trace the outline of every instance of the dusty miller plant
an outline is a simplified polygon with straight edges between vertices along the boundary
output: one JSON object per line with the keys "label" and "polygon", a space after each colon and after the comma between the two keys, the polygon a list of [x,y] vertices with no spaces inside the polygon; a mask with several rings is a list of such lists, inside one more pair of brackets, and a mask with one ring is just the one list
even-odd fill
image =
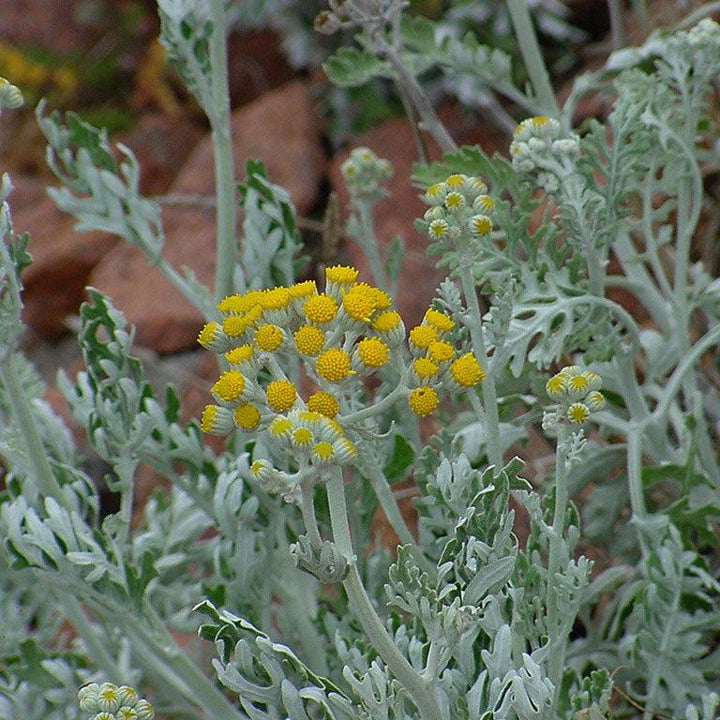
{"label": "dusty miller plant", "polygon": [[[368,253],[368,278],[344,264],[328,267],[315,281],[296,282],[303,249],[291,200],[256,161],[236,189],[229,143],[223,0],[201,3],[161,0],[162,42],[211,123],[216,156],[218,267],[212,290],[164,260],[160,207],[138,192],[139,165],[128,147],[112,151],[105,133],[75,116],[37,110],[48,145],[48,162],[62,183],[50,194],[86,230],[110,230],[139,247],[206,318],[198,342],[218,357],[219,373],[201,420],[183,424],[176,390],[152,388],[132,350],[133,331],[108,297],[91,288],[79,314],[84,371],[57,380],[74,416],[109,469],[105,479],[88,477],[68,430],[43,399],[44,385],[21,351],[22,270],[30,261],[27,236],[14,234],[11,179],[1,182],[0,449],[5,473],[0,505],[0,718],[265,718],[482,719],[667,717],[710,720],[718,715],[720,588],[716,575],[719,497],[717,347],[720,340],[720,284],[694,252],[717,211],[704,186],[719,151],[713,91],[720,69],[720,27],[708,18],[613,56],[603,71],[580,77],[563,108],[556,105],[524,2],[506,4],[532,83],[516,88],[506,56],[468,36],[450,37],[394,0],[332,2],[315,22],[321,31],[352,30],[357,42],[327,59],[326,72],[337,83],[353,86],[379,75],[396,83],[409,115],[446,153],[439,163],[418,162],[413,178],[428,208],[416,227],[428,237],[428,253],[449,272],[420,324],[407,329],[391,297],[403,267],[401,246],[386,251],[376,243],[372,211],[393,168],[366,148],[354,150],[342,169],[351,198],[347,234]],[[504,96],[524,111],[505,158],[454,144],[421,84],[427,71],[470,77],[485,94]],[[541,434],[555,450],[552,470],[532,486],[525,478],[526,439]],[[573,128],[573,111],[583,94],[611,92],[614,108],[606,120]],[[136,509],[133,482],[141,462],[161,473],[170,487]],[[413,475],[418,527],[408,527],[392,484]],[[401,542],[385,549],[370,529],[380,508]],[[98,481],[120,497],[117,512],[100,513]],[[4,81],[0,101],[6,110],[21,103],[19,89]],[[213,453],[202,433],[227,435],[225,450]],[[432,438],[421,419],[439,418]]]}

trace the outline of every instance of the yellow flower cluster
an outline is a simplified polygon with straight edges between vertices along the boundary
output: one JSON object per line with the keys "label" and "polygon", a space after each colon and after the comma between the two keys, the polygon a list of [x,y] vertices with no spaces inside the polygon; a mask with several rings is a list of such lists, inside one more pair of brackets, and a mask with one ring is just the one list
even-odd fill
{"label": "yellow flower cluster", "polygon": [[439,405],[438,389],[442,386],[456,389],[473,387],[484,379],[485,373],[473,353],[466,353],[458,356],[455,346],[447,340],[448,333],[455,328],[455,323],[448,315],[431,308],[426,313],[422,323],[411,330],[408,337],[412,358],[412,369],[415,382],[420,386],[411,392],[408,400],[411,408],[418,416],[430,415]]}
{"label": "yellow flower cluster", "polygon": [[592,412],[602,409],[607,401],[600,391],[602,380],[599,374],[591,370],[583,370],[575,365],[564,367],[561,371],[549,379],[546,384],[546,392],[551,399],[557,402],[558,406],[555,417],[558,422],[565,421],[573,425],[581,425],[588,421]]}
{"label": "yellow flower cluster", "polygon": [[[359,281],[357,269],[340,265],[327,268],[323,292],[313,280],[267,290],[254,290],[224,298],[218,305],[219,319],[207,323],[198,335],[199,344],[223,357],[228,367],[210,389],[216,401],[205,408],[200,424],[204,433],[226,434],[238,428],[246,432],[263,433],[268,448],[294,457],[298,471],[294,477],[279,471],[267,460],[257,460],[250,469],[265,487],[292,497],[292,488],[311,471],[327,465],[348,463],[358,454],[354,444],[362,422],[372,413],[372,407],[362,403],[368,391],[362,380],[381,372],[387,383],[388,393],[400,398],[405,397],[412,412],[422,417],[431,414],[440,404],[440,388],[470,388],[481,381],[485,373],[472,353],[460,354],[452,341],[455,324],[451,317],[435,309],[428,310],[421,325],[414,327],[409,336],[410,368],[405,343],[405,327],[387,292]],[[315,387],[306,397],[282,369],[297,366],[300,362]]]}

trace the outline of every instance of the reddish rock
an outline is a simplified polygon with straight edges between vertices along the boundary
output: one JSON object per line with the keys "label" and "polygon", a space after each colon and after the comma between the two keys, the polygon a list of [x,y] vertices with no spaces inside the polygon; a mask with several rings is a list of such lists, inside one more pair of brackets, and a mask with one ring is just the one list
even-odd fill
{"label": "reddish rock", "polygon": [[23,316],[26,322],[42,336],[52,338],[62,335],[66,330],[65,321],[68,315],[76,314],[84,296],[84,290],[93,267],[116,243],[117,239],[104,233],[79,233],[74,230],[75,219],[59,211],[46,193],[45,180],[15,175],[12,179],[15,189],[9,200],[13,217],[14,230],[18,235],[27,231],[30,235],[28,248],[33,258],[33,264],[25,270],[22,278],[25,287]]}
{"label": "reddish rock", "polygon": [[[408,327],[420,322],[429,303],[436,294],[436,289],[446,275],[445,269],[436,269],[436,257],[426,255],[428,239],[414,229],[414,221],[423,215],[427,207],[421,200],[419,190],[411,183],[412,164],[416,161],[415,144],[411,128],[405,118],[395,118],[385,122],[359,137],[353,143],[353,147],[365,146],[373,150],[378,156],[390,160],[394,169],[393,179],[386,185],[390,195],[377,204],[374,215],[376,234],[383,257],[388,245],[396,235],[402,236],[405,246],[405,255],[396,299],[396,303]],[[459,143],[467,144],[480,143],[489,154],[506,145],[504,140],[486,131],[479,130],[477,125],[449,110],[442,114],[444,121]],[[341,207],[347,208],[348,198],[339,168],[349,155],[349,149],[332,160],[330,172],[331,187],[339,194]],[[360,269],[364,280],[371,276],[363,251],[352,239],[347,239],[342,250],[348,261]],[[429,144],[431,160],[438,160],[442,155],[430,140]]]}
{"label": "reddish rock", "polygon": [[[307,89],[302,83],[294,82],[235,112],[232,119],[236,175],[242,180],[246,159],[263,158],[272,181],[287,187],[300,213],[305,213],[316,204],[324,163],[319,131],[314,119],[312,106]],[[137,249],[121,245],[102,260],[91,277],[91,283],[109,295],[137,328],[137,342],[163,353],[169,353],[193,347],[203,318]],[[164,255],[175,268],[190,267],[204,284],[212,286],[214,275],[214,251],[215,235],[214,212],[197,207],[166,207],[163,211],[166,245]],[[214,188],[211,136],[207,136],[196,146],[167,193],[212,195]]]}
{"label": "reddish rock", "polygon": [[204,130],[196,123],[185,117],[170,116],[158,113],[148,113],[143,115],[130,134],[117,140],[130,147],[141,162],[141,174],[140,191],[146,195],[154,195],[166,192],[176,176],[177,170],[181,167],[204,134]]}
{"label": "reddish rock", "polygon": [[[236,180],[241,181],[245,176],[245,164],[248,159],[261,159],[265,164],[271,181],[288,189],[299,213],[307,213],[317,203],[319,186],[325,164],[325,159],[320,140],[320,132],[307,86],[299,81],[294,81],[235,111],[231,120]],[[172,192],[212,194],[214,186],[214,171],[212,159],[212,138],[208,134],[196,147],[179,173],[172,187]]]}
{"label": "reddish rock", "polygon": [[97,41],[102,30],[97,27],[91,29],[77,21],[77,11],[83,3],[79,0],[13,0],[2,4],[0,15],[0,36],[7,42],[15,45],[38,46],[50,49],[59,53],[69,53],[92,47]]}

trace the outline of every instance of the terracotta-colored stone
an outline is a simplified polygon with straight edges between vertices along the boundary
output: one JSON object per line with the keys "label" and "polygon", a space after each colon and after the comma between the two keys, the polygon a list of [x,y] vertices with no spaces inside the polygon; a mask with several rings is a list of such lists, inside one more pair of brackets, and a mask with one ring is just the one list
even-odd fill
{"label": "terracotta-colored stone", "polygon": [[[256,101],[240,108],[233,113],[231,121],[236,180],[241,181],[245,175],[245,165],[248,159],[261,159],[265,164],[271,181],[286,188],[300,213],[307,213],[317,203],[319,186],[325,164],[318,126],[308,88],[303,82],[295,81],[264,95]],[[172,192],[210,194],[214,188],[214,172],[212,158],[212,138],[208,134],[196,147],[179,173],[172,187]]]}
{"label": "terracotta-colored stone", "polygon": [[[416,160],[414,138],[408,122],[403,118],[395,118],[385,122],[359,137],[353,143],[353,147],[366,146],[382,158],[388,159],[393,164],[394,174],[386,186],[390,195],[377,204],[374,215],[375,232],[383,255],[392,239],[398,234],[404,239],[405,255],[396,297],[397,305],[408,326],[420,322],[429,303],[436,294],[436,289],[446,275],[445,269],[436,269],[436,258],[426,255],[428,239],[414,229],[414,220],[422,216],[427,207],[421,200],[419,191],[411,182],[412,165]],[[452,133],[464,143],[481,143],[490,154],[505,144],[499,137],[479,129],[478,125],[450,110],[443,113],[443,118]],[[330,170],[330,186],[338,193],[342,207],[347,208],[348,198],[339,168],[348,156],[349,150],[333,159]],[[365,280],[371,277],[367,261],[362,250],[352,239],[348,239],[342,250],[348,261],[360,269]],[[429,141],[431,160],[438,160],[442,153]]]}
{"label": "terracotta-colored stone", "polygon": [[32,328],[45,337],[56,338],[67,330],[65,323],[67,316],[77,313],[92,268],[116,243],[117,239],[104,233],[79,233],[74,230],[75,220],[59,211],[46,193],[45,180],[16,175],[12,179],[15,189],[9,200],[16,234],[30,233],[28,248],[34,263],[25,270],[22,279],[25,286],[23,318]]}
{"label": "terracotta-colored stone", "polygon": [[131,148],[141,163],[140,193],[150,196],[166,192],[174,180],[178,170],[187,159],[195,146],[203,136],[204,132],[200,125],[185,117],[170,116],[159,113],[148,113],[143,115],[127,137],[122,136],[116,139]]}
{"label": "terracotta-colored stone", "polygon": [[[324,162],[318,129],[315,124],[307,88],[296,81],[235,112],[232,119],[232,127],[237,178],[242,178],[245,160],[256,157],[264,159],[271,181],[286,186],[300,213],[307,212],[317,200]],[[92,276],[91,283],[111,296],[132,323],[137,326],[137,342],[164,354],[194,347],[202,319],[199,313],[148,261],[137,249],[123,245],[118,247],[99,264]],[[199,207],[167,207],[162,211],[166,241],[164,255],[175,268],[191,267],[199,280],[209,286],[213,284],[215,230],[214,211]],[[167,194],[211,196],[214,190],[214,175],[212,159],[212,140],[209,136],[198,143]]]}
{"label": "terracotta-colored stone", "polygon": [[82,4],[80,0],[13,0],[3,3],[0,15],[0,36],[7,42],[15,45],[38,46],[50,49],[59,53],[67,53],[76,52],[80,49],[92,47],[97,41],[102,29],[97,26],[91,27],[76,21],[78,7]]}

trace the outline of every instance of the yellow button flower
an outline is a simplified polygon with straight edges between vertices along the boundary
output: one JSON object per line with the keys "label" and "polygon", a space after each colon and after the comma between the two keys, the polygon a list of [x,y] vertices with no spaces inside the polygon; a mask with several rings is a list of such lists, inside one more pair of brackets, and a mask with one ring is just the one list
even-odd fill
{"label": "yellow button flower", "polygon": [[313,279],[295,284],[288,288],[288,292],[293,299],[298,299],[309,298],[317,293],[316,283]]}
{"label": "yellow button flower", "polygon": [[320,294],[310,298],[305,304],[304,311],[306,316],[309,321],[320,324],[324,324],[333,320],[336,316],[338,307],[334,298],[324,294]]}
{"label": "yellow button flower", "polygon": [[372,314],[377,308],[377,304],[372,292],[361,286],[356,286],[343,296],[342,305],[344,312],[352,319],[365,322],[369,322]]}
{"label": "yellow button flower", "polygon": [[229,364],[233,365],[237,364],[238,365],[245,363],[253,359],[256,350],[249,344],[243,344],[225,353],[225,358]]}
{"label": "yellow button flower", "polygon": [[418,377],[422,380],[430,379],[436,376],[440,369],[438,365],[428,358],[423,357],[415,360],[413,364],[413,368]]}
{"label": "yellow button flower", "polygon": [[313,443],[314,439],[314,435],[310,429],[303,427],[299,427],[294,430],[291,436],[291,442],[298,447],[306,447]]}
{"label": "yellow button flower", "polygon": [[285,416],[280,416],[273,419],[269,426],[269,432],[276,437],[283,437],[287,436],[294,426],[293,422]]}
{"label": "yellow button flower", "polygon": [[462,356],[453,362],[450,368],[452,376],[459,385],[466,387],[471,387],[482,381],[486,374],[472,353],[467,353]]}
{"label": "yellow button flower", "polygon": [[327,463],[333,460],[335,455],[335,451],[332,444],[325,441],[321,441],[314,446],[312,452],[313,460],[322,463]]}
{"label": "yellow button flower", "polygon": [[351,285],[357,281],[358,275],[358,270],[351,266],[347,266],[335,265],[337,266],[327,267],[325,273],[327,282],[342,285]]}
{"label": "yellow button flower", "polygon": [[244,404],[237,407],[234,413],[234,420],[237,426],[248,431],[256,429],[260,423],[261,415],[259,410],[254,406],[250,404]]}
{"label": "yellow button flower", "polygon": [[331,382],[340,382],[352,373],[349,353],[337,348],[330,348],[318,356],[316,363],[316,370],[321,377]]}
{"label": "yellow button flower", "polygon": [[447,362],[451,360],[455,357],[455,348],[450,343],[443,341],[434,341],[428,347],[428,355],[431,360],[437,363]]}
{"label": "yellow button flower", "polygon": [[340,404],[336,397],[330,393],[322,391],[318,391],[310,395],[307,400],[307,406],[310,411],[319,413],[329,418],[335,418],[340,410]]}
{"label": "yellow button flower", "polygon": [[445,314],[430,307],[425,314],[424,319],[425,323],[435,328],[439,332],[443,333],[452,330],[455,326],[455,322]]}
{"label": "yellow button flower", "polygon": [[284,287],[278,287],[267,290],[260,295],[259,300],[259,305],[265,310],[280,310],[286,307],[290,302],[292,298],[288,289]]}
{"label": "yellow button flower", "polygon": [[291,408],[295,403],[297,399],[297,391],[294,384],[287,380],[275,380],[270,383],[266,390],[266,394],[268,405],[274,410],[278,412],[285,412]]}
{"label": "yellow button flower", "polygon": [[373,368],[379,368],[386,364],[390,358],[390,351],[388,345],[378,338],[365,338],[358,343],[357,348],[358,355],[362,363],[367,366]]}
{"label": "yellow button flower", "polygon": [[201,419],[201,429],[203,433],[210,434],[227,434],[233,429],[232,418],[232,414],[227,408],[223,408],[216,405],[207,405],[204,409]]}
{"label": "yellow button flower", "polygon": [[306,325],[299,328],[294,335],[295,342],[298,352],[304,355],[315,356],[320,352],[325,342],[325,334],[321,329],[311,325]]}
{"label": "yellow button flower", "polygon": [[423,386],[412,391],[408,397],[408,403],[412,411],[420,417],[424,417],[429,415],[439,406],[439,398],[437,393],[433,387]]}
{"label": "yellow button flower", "polygon": [[582,424],[586,422],[590,415],[590,411],[587,405],[578,402],[571,404],[567,411],[568,420],[573,424]]}
{"label": "yellow button flower", "polygon": [[410,332],[409,339],[411,344],[420,349],[427,349],[431,343],[438,341],[438,336],[437,331],[434,327],[423,325],[414,327]]}
{"label": "yellow button flower", "polygon": [[245,391],[246,385],[245,377],[240,372],[231,370],[223,373],[210,390],[223,401],[231,402],[240,399]]}
{"label": "yellow button flower", "polygon": [[261,350],[271,352],[275,350],[282,345],[285,336],[283,330],[275,324],[265,324],[258,327],[255,337],[255,343]]}

